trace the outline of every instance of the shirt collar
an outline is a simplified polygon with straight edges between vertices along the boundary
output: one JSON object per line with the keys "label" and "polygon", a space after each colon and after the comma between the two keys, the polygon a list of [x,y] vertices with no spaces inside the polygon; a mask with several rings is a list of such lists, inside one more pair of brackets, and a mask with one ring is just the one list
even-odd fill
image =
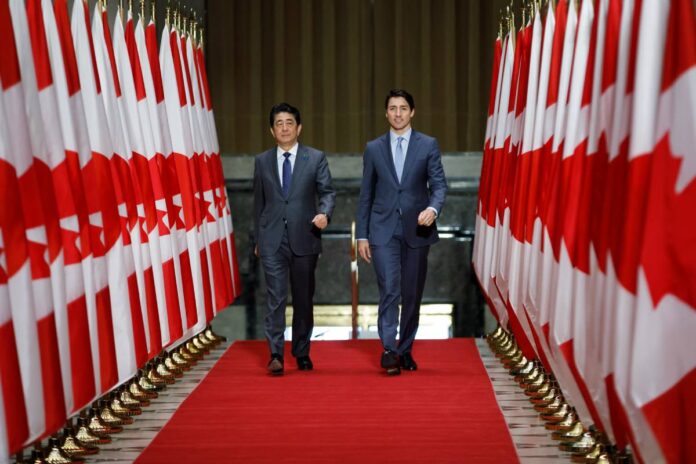
{"label": "shirt collar", "polygon": [[392,130],[390,128],[390,142],[393,144],[397,143],[398,136],[403,138],[403,142],[408,143],[410,139],[412,132],[412,128],[409,128],[404,134],[398,135]]}
{"label": "shirt collar", "polygon": [[[291,153],[291,158],[295,157],[298,151],[299,145],[299,143],[297,143],[287,152]],[[279,146],[277,146],[277,158],[280,159],[284,159],[284,155],[285,151]]]}

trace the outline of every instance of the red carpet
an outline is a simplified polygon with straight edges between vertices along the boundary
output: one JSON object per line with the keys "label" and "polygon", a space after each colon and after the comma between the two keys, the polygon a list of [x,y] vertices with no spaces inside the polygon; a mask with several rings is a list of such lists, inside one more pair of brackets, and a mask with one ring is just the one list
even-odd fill
{"label": "red carpet", "polygon": [[235,342],[138,459],[137,463],[391,463],[510,463],[519,461],[473,339],[452,339],[439,341],[417,340],[414,355],[420,370],[388,378],[379,367],[380,343],[375,340],[311,343],[315,371],[298,372],[287,346],[285,376],[272,378],[265,371],[268,355],[267,343],[259,341]]}

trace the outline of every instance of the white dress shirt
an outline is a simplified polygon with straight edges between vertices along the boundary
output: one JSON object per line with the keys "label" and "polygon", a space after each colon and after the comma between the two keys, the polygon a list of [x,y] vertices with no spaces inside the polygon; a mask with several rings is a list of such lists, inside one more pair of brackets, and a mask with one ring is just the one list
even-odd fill
{"label": "white dress shirt", "polygon": [[401,143],[402,151],[404,158],[404,163],[406,158],[409,143],[412,131],[410,127],[404,134],[400,135],[396,134],[393,130],[390,130],[390,139],[392,159],[396,167],[395,157],[399,136],[403,139]]}
{"label": "white dress shirt", "polygon": [[[283,178],[283,164],[285,160],[284,152],[285,153],[287,152],[280,147],[279,145],[277,148],[277,163],[279,179],[282,188]],[[299,143],[296,143],[291,149],[287,151],[292,154],[289,157],[291,167],[291,173],[294,172],[294,166],[298,150]]]}

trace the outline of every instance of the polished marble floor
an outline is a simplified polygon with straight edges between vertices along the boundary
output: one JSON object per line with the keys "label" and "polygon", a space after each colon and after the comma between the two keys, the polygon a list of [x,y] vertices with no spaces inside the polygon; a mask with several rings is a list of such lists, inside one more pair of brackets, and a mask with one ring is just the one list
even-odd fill
{"label": "polished marble floor", "polygon": [[482,359],[492,383],[495,394],[508,426],[519,457],[522,464],[540,464],[563,463],[571,462],[571,454],[559,451],[558,443],[551,438],[551,433],[545,429],[544,424],[523,391],[491,351],[485,339],[477,339],[477,344]]}
{"label": "polished marble floor", "polygon": [[[507,423],[521,463],[525,464],[566,463],[570,462],[570,454],[561,452],[530,403],[516,383],[495,357],[484,339],[477,339],[477,345],[493,386],[499,405]],[[204,378],[231,343],[226,342],[215,349],[182,378],[162,392],[133,424],[125,427],[122,433],[114,435],[112,443],[101,447],[98,455],[88,458],[86,462],[99,463],[120,464],[133,462],[166,423],[186,397]],[[318,339],[340,339],[345,332],[338,329],[334,331],[329,327],[324,327],[315,332]],[[228,324],[219,325],[218,332],[234,339],[245,338],[240,334],[230,333],[224,328],[229,328]],[[233,319],[240,317],[239,313],[227,315]],[[419,338],[434,338],[421,335]],[[237,320],[235,326],[242,321]]]}

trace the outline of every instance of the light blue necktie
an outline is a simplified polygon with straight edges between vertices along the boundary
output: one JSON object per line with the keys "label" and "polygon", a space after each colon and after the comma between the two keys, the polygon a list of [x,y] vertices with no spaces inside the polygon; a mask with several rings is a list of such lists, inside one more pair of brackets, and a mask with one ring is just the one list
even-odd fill
{"label": "light blue necktie", "polygon": [[405,139],[402,137],[397,137],[397,144],[395,154],[395,166],[398,179],[400,183],[401,181],[404,165],[404,155],[402,147],[402,141]]}

